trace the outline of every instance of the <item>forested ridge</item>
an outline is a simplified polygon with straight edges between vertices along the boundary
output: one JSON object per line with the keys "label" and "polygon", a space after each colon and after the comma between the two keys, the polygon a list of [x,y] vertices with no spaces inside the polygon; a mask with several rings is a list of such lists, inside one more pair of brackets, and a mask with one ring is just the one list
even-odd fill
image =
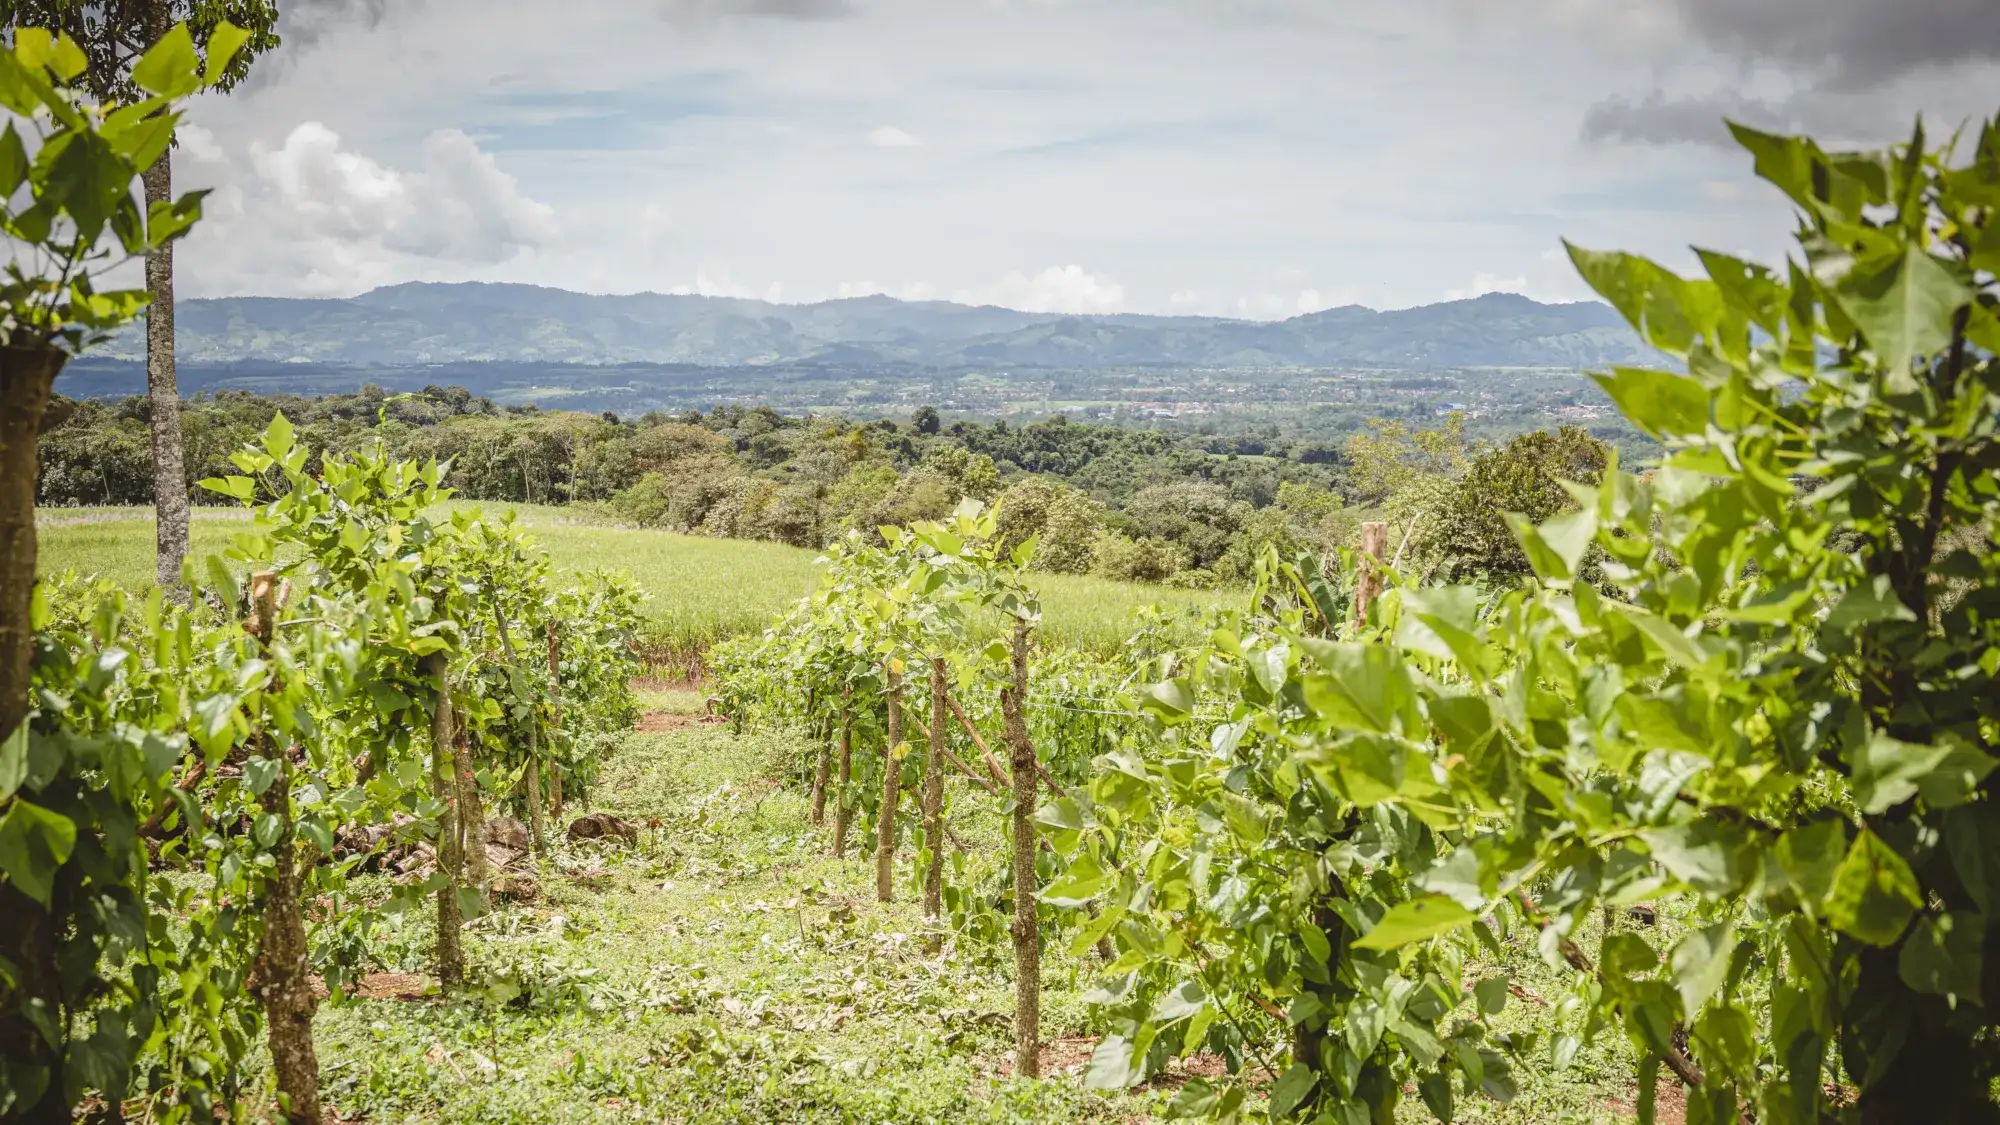
{"label": "forested ridge", "polygon": [[[921,407],[904,419],[853,420],[833,415],[787,416],[767,407],[729,406],[624,419],[613,414],[498,406],[457,386],[392,395],[372,386],[352,394],[310,397],[227,391],[187,399],[183,419],[190,482],[229,472],[228,456],[282,413],[315,450],[357,450],[383,441],[397,456],[448,463],[448,484],[466,500],[582,505],[629,525],[821,548],[845,532],[941,518],[963,498],[1003,502],[1010,543],[1037,534],[1041,569],[1198,586],[1243,579],[1263,546],[1324,551],[1351,543],[1362,518],[1382,515],[1410,534],[1409,558],[1453,570],[1527,570],[1498,513],[1510,509],[1545,518],[1568,503],[1556,480],[1591,480],[1605,462],[1607,446],[1577,428],[1521,435],[1502,445],[1468,438],[1461,418],[1445,417],[1429,430],[1383,419],[1337,445],[1255,432],[1197,435],[1076,422],[1061,416],[1031,423],[943,421],[934,408]],[[43,506],[144,504],[153,498],[147,447],[148,398],[56,402],[43,437],[38,498]]]}

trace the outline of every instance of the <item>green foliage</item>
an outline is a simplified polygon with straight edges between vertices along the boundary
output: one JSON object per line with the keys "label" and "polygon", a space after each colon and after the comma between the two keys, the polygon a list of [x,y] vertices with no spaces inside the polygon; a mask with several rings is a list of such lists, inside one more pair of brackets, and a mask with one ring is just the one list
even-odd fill
{"label": "green foliage", "polygon": [[[1913,142],[1883,154],[1825,154],[1809,141],[1738,131],[1759,165],[1801,207],[1800,262],[1781,275],[1706,252],[1707,279],[1685,280],[1634,256],[1573,251],[1583,276],[1689,374],[1621,370],[1600,379],[1631,421],[1667,442],[1668,460],[1643,478],[1605,466],[1600,483],[1567,488],[1578,506],[1544,521],[1512,520],[1534,580],[1489,599],[1471,587],[1392,588],[1355,637],[1330,643],[1315,636],[1302,602],[1264,601],[1161,669],[1172,677],[1133,698],[1156,718],[1150,736],[1103,758],[1087,794],[1042,815],[1075,869],[1102,871],[1092,893],[1122,952],[1102,1001],[1124,1041],[1100,1070],[1109,1084],[1134,1080],[1195,1045],[1269,1049],[1275,1036],[1250,1024],[1260,1009],[1288,1034],[1289,1064],[1266,1055],[1271,1115],[1379,1121],[1409,1087],[1441,1121],[1454,1115],[1454,1090],[1506,1096],[1505,1060],[1526,1044],[1481,1042],[1479,1013],[1463,1011],[1459,966],[1491,934],[1481,916],[1533,922],[1550,961],[1579,970],[1572,1001],[1588,1022],[1551,1040],[1559,1054],[1599,1029],[1618,1029],[1639,1057],[1642,1092],[1664,1066],[1688,1086],[1689,1120],[1833,1121],[1827,1073],[1854,1089],[1862,1120],[1989,1120],[1997,999],[1983,965],[1994,933],[1993,750],[2000,582],[1991,535],[2000,506],[1994,275],[1982,258],[2000,189],[2000,129],[1987,125],[1968,164]],[[1596,910],[1664,895],[1686,904],[1694,927],[1664,955],[1629,933],[1608,937],[1593,960],[1572,939]],[[1580,580],[1586,558],[1599,557],[1602,587]]]}
{"label": "green foliage", "polygon": [[[145,290],[97,290],[93,281],[122,262],[154,250],[185,233],[200,216],[201,191],[144,208],[132,189],[135,178],[167,149],[182,99],[219,82],[233,52],[242,44],[240,32],[220,23],[215,65],[204,71],[186,45],[186,28],[177,28],[139,59],[134,100],[115,107],[94,105],[80,87],[89,62],[74,39],[32,26],[17,26],[11,47],[0,51],[0,104],[12,117],[0,133],[0,226],[16,249],[0,287],[7,342],[14,347],[58,346],[73,353],[137,316],[147,300]],[[32,157],[21,134],[22,126],[35,134]],[[116,260],[107,242],[123,253]]]}

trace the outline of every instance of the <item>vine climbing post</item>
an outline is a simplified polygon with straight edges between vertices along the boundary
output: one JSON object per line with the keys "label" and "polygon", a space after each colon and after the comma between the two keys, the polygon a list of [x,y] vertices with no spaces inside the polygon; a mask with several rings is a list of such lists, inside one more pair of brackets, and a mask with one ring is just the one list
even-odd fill
{"label": "vine climbing post", "polygon": [[560,636],[557,623],[551,619],[546,626],[548,661],[550,681],[550,728],[549,751],[551,755],[549,787],[551,814],[560,818],[564,802],[564,781],[561,767],[554,762],[553,757],[557,743],[557,737],[562,728],[560,664]]}
{"label": "vine climbing post", "polygon": [[460,933],[462,922],[456,887],[460,872],[459,840],[460,836],[452,744],[454,724],[449,689],[447,658],[441,653],[434,653],[425,659],[426,674],[436,676],[438,682],[431,724],[433,793],[440,806],[436,845],[438,871],[448,883],[437,891],[437,924],[436,971],[441,987],[453,990],[462,983],[464,967]]}
{"label": "vine climbing post", "polygon": [[943,762],[948,734],[947,673],[945,657],[934,657],[931,662],[931,701],[927,759],[923,793],[923,813],[926,842],[931,853],[931,862],[926,870],[924,884],[924,915],[928,920],[941,917],[944,856],[943,779]]}
{"label": "vine climbing post", "polygon": [[887,690],[886,738],[883,754],[883,792],[877,823],[876,890],[878,901],[887,902],[893,898],[893,872],[895,841],[895,820],[900,790],[901,760],[897,752],[903,740],[901,709],[902,674],[900,660],[892,656],[885,661]]}
{"label": "vine climbing post", "polygon": [[[810,822],[814,827],[824,826],[826,794],[832,749],[829,741],[825,740],[825,736],[832,733],[816,721],[815,725],[817,748],[816,760],[811,792]],[[809,710],[813,709],[809,700]]]}
{"label": "vine climbing post", "polygon": [[1361,555],[1354,601],[1354,626],[1357,631],[1365,625],[1368,609],[1382,591],[1381,567],[1387,548],[1388,523],[1371,521],[1363,524],[1361,530]]}
{"label": "vine climbing post", "polygon": [[1036,837],[1033,819],[1039,782],[1035,750],[1026,731],[1025,707],[1030,624],[1025,617],[1017,617],[1012,630],[1011,682],[1001,690],[1001,701],[1005,731],[1010,750],[1014,796],[1012,820],[1012,857],[1014,880],[1012,935],[1016,962],[1015,1073],[1027,1077],[1039,1077],[1040,936],[1037,916]]}
{"label": "vine climbing post", "polygon": [[833,853],[836,858],[844,858],[851,813],[849,789],[851,780],[852,719],[851,706],[851,685],[843,685],[839,721],[835,819],[833,845]]}
{"label": "vine climbing post", "polygon": [[[319,1125],[321,1118],[318,1089],[319,1073],[311,1028],[318,1002],[309,977],[308,940],[302,915],[300,857],[291,800],[292,768],[289,752],[266,733],[258,745],[275,763],[275,774],[260,798],[266,815],[276,819],[276,839],[272,844],[274,865],[263,890],[264,927],[250,975],[253,990],[265,1008],[268,1041],[285,1119],[295,1125]],[[274,573],[266,571],[253,575],[251,582],[251,615],[244,627],[267,650],[273,642],[279,606]]]}

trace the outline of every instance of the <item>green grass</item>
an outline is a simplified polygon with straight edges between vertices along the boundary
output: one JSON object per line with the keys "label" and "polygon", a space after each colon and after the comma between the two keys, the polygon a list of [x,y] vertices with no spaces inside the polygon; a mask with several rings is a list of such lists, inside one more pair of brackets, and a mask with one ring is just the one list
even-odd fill
{"label": "green grass", "polygon": [[[649,643],[664,664],[689,661],[717,640],[760,630],[811,589],[817,579],[816,552],[772,543],[689,536],[609,526],[586,510],[551,506],[488,504],[488,510],[512,508],[539,539],[560,571],[577,572],[602,567],[626,571],[652,596],[645,609],[654,626]],[[47,509],[40,515],[40,570],[47,575],[70,569],[104,576],[137,593],[153,586],[153,522],[150,508]],[[1132,614],[1149,604],[1178,609],[1211,605],[1220,595],[1065,575],[1040,575],[1035,581],[1044,603],[1044,634],[1051,643],[1110,653],[1132,632]],[[190,532],[196,557],[224,551],[247,517],[234,509],[196,509]]]}
{"label": "green grass", "polygon": [[[347,1118],[379,1122],[1133,1122],[1157,1121],[1178,1083],[1173,1073],[1151,1088],[1112,1096],[1083,1090],[1081,1076],[1098,1032],[1084,998],[1100,968],[1094,956],[1072,957],[1058,940],[1045,952],[1043,1018],[1052,1072],[1041,1082],[1009,1078],[1012,959],[1003,928],[984,936],[953,934],[928,952],[907,862],[899,867],[897,902],[875,903],[869,857],[827,855],[828,831],[809,824],[804,794],[777,779],[796,776],[807,747],[784,731],[734,735],[723,725],[627,736],[611,753],[593,804],[644,827],[637,847],[560,843],[538,864],[536,901],[505,906],[468,926],[466,949],[475,987],[459,1000],[341,1000],[322,1008],[315,1029],[327,1098]],[[1600,1125],[1631,1120],[1632,1061],[1606,1037],[1559,1074],[1541,1066],[1516,1068],[1522,1092],[1512,1104],[1460,1098],[1457,1120],[1505,1125]],[[965,881],[984,885],[1003,873],[1003,805],[952,779],[948,806],[954,831],[968,846]],[[433,935],[427,910],[388,920],[371,941],[381,970],[423,973]],[[1515,932],[1497,965],[1469,970],[1469,980],[1502,967],[1534,998],[1560,1000],[1565,981],[1538,959],[1532,933]],[[1511,1033],[1547,1024],[1549,1007],[1513,1001],[1495,1023]],[[648,705],[686,712],[697,704],[683,693],[648,694]],[[1414,1096],[1395,1115],[1401,1125],[1430,1120]]]}

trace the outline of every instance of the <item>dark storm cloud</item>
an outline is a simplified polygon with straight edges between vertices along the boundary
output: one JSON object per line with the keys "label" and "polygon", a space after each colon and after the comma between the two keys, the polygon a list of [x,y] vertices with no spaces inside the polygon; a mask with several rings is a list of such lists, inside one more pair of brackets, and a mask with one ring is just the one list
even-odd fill
{"label": "dark storm cloud", "polygon": [[[328,33],[343,26],[358,25],[372,28],[380,24],[389,12],[390,0],[293,0],[280,6],[279,31],[286,43],[292,46],[311,46]],[[419,0],[397,0],[402,7],[412,5]]]}
{"label": "dark storm cloud", "polygon": [[2000,6],[1992,0],[1667,0],[1688,32],[1718,51],[1749,61],[1771,61],[1834,90],[1864,90],[1927,68],[2000,60]]}
{"label": "dark storm cloud", "polygon": [[1584,140],[1595,143],[1612,142],[1659,144],[1691,143],[1722,146],[1734,144],[1723,121],[1731,120],[1763,129],[1783,129],[1790,124],[1776,107],[1752,99],[1724,98],[1669,98],[1657,91],[1640,100],[1614,96],[1589,108],[1580,129]]}
{"label": "dark storm cloud", "polygon": [[663,17],[676,20],[716,18],[739,16],[797,20],[816,20],[837,19],[852,14],[852,5],[846,0],[660,0],[659,6]]}

